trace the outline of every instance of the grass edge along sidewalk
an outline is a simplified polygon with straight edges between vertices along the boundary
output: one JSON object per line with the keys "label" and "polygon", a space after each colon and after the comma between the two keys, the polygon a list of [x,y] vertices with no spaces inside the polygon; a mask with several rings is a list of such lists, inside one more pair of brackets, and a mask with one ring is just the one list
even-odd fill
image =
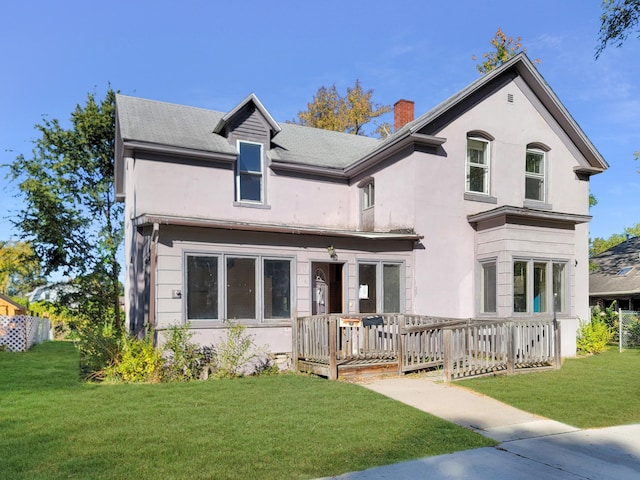
{"label": "grass edge along sidewalk", "polygon": [[595,428],[640,423],[640,383],[637,379],[637,373],[640,366],[640,348],[625,350],[620,353],[614,347],[598,355],[565,359],[560,370],[531,373],[507,377],[503,376],[484,377],[457,382],[457,384],[499,400],[522,410],[580,428]]}
{"label": "grass edge along sidewalk", "polygon": [[318,478],[428,456],[491,445],[493,441],[356,385],[293,374],[200,382],[147,385],[84,384],[79,381],[77,353],[71,343],[47,342],[25,353],[0,352],[0,469],[8,479],[63,478],[101,479],[154,478],[206,478],[227,479]]}

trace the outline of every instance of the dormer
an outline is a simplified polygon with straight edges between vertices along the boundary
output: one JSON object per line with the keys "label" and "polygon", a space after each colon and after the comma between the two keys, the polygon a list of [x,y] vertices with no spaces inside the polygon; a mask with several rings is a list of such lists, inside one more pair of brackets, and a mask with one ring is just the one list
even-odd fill
{"label": "dormer", "polygon": [[256,95],[252,93],[243,100],[234,108],[222,117],[214,128],[213,132],[223,136],[233,141],[232,137],[239,139],[259,142],[261,143],[268,142],[280,132],[281,128],[265,108]]}

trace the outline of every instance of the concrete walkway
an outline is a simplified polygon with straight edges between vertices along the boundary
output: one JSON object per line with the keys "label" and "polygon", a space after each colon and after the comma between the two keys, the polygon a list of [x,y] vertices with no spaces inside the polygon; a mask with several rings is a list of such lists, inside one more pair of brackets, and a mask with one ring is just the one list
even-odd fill
{"label": "concrete walkway", "polygon": [[478,432],[501,443],[496,447],[489,447],[432,457],[345,474],[329,478],[343,480],[420,479],[476,479],[480,480],[521,479],[583,480],[588,479],[640,480],[640,424],[598,429],[583,430],[525,412],[457,385],[448,385],[423,377],[402,377],[372,381],[361,384],[365,387],[429,413]]}

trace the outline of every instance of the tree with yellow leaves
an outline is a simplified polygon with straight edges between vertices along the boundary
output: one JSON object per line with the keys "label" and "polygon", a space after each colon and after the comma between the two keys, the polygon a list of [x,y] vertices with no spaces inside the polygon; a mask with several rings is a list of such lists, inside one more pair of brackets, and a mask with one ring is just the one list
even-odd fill
{"label": "tree with yellow leaves", "polygon": [[321,86],[316,93],[312,100],[307,106],[307,110],[298,113],[298,120],[293,122],[301,125],[359,135],[364,135],[363,126],[391,110],[391,106],[375,104],[372,99],[373,93],[372,89],[364,91],[359,80],[356,80],[355,85],[347,88],[346,96],[341,95],[334,84],[330,87]]}
{"label": "tree with yellow leaves", "polygon": [[0,241],[0,293],[11,296],[23,296],[38,286],[46,283],[41,274],[41,269],[38,261],[30,244],[26,242],[8,240],[10,241]]}
{"label": "tree with yellow leaves", "polygon": [[[526,52],[526,48],[522,47],[522,37],[518,37],[515,41],[512,36],[507,37],[502,30],[498,28],[495,37],[490,40],[491,45],[496,49],[493,51],[482,54],[484,61],[476,66],[476,68],[480,74],[485,74],[493,70],[521,52]],[[535,59],[534,63],[540,63],[540,59]],[[472,58],[475,62],[477,59],[475,55]]]}

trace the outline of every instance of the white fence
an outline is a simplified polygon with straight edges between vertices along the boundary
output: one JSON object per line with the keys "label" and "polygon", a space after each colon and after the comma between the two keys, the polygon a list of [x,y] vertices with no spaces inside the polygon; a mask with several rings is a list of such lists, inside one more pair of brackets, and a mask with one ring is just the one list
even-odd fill
{"label": "white fence", "polygon": [[34,345],[53,338],[50,319],[34,317],[23,315],[17,315],[15,316],[0,316],[0,348],[5,347],[8,351],[21,352],[26,351]]}

